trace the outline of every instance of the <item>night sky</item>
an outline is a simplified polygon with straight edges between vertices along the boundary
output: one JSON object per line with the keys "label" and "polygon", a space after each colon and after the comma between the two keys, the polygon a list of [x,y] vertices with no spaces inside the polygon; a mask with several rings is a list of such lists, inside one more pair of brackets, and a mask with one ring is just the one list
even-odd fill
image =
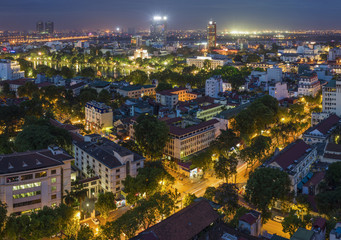
{"label": "night sky", "polygon": [[299,29],[341,29],[341,0],[216,0],[0,0],[0,30],[35,30],[35,23],[39,20],[46,21],[50,20],[55,21],[55,30],[81,30],[114,29],[118,26],[125,28],[132,27],[139,29],[147,29],[153,15],[160,14],[168,16],[169,22],[169,29],[203,29],[211,18],[217,22],[218,30],[249,30],[282,29],[294,30]]}

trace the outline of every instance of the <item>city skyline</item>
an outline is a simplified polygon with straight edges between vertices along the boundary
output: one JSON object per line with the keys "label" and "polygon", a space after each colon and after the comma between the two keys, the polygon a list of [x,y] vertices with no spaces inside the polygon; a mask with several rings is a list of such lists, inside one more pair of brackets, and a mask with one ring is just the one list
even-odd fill
{"label": "city skyline", "polygon": [[169,30],[177,29],[181,30],[192,29],[204,29],[210,19],[215,19],[218,31],[227,30],[247,30],[284,29],[289,30],[308,29],[325,30],[341,29],[338,24],[341,18],[338,14],[341,4],[335,0],[329,0],[325,3],[304,0],[299,2],[293,0],[281,1],[261,0],[255,4],[252,0],[232,1],[217,0],[213,2],[189,0],[185,2],[165,0],[161,2],[155,1],[143,1],[133,0],[128,2],[122,1],[115,2],[107,0],[101,0],[100,4],[88,0],[82,1],[76,0],[71,2],[64,0],[58,1],[24,0],[16,0],[8,2],[3,2],[0,11],[0,30],[34,30],[36,21],[54,21],[56,30],[75,30],[114,29],[118,26],[125,28],[132,27],[139,29],[148,29],[153,15],[168,15]]}

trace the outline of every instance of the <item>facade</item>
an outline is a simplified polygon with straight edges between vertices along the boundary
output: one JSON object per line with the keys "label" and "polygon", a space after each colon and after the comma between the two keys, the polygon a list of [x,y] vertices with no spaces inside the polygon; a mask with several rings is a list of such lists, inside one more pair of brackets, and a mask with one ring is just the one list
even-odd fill
{"label": "facade", "polygon": [[194,65],[199,68],[203,68],[204,66],[205,61],[209,61],[210,65],[211,63],[211,68],[214,69],[218,67],[219,66],[224,66],[227,62],[229,60],[224,59],[222,60],[218,59],[214,59],[211,57],[197,56],[199,57],[187,58],[186,61],[187,65],[191,66]]}
{"label": "facade", "polygon": [[239,225],[238,227],[241,231],[256,237],[260,236],[261,232],[262,225],[261,222],[261,215],[259,212],[252,210],[251,211],[247,213],[240,217],[239,221]]}
{"label": "facade", "polygon": [[53,34],[54,32],[54,22],[50,21],[49,21],[45,23],[45,33],[49,34]]}
{"label": "facade", "polygon": [[112,127],[113,123],[113,113],[111,107],[108,106],[103,103],[100,103],[95,101],[92,101],[87,103],[86,102],[85,111],[86,129],[91,129],[97,131],[99,131],[105,128],[109,128]]}
{"label": "facade", "polygon": [[144,96],[155,96],[155,92],[156,86],[152,85],[130,85],[130,86],[119,88],[117,91],[119,94],[125,97],[134,98],[140,98]]}
{"label": "facade", "polygon": [[333,114],[319,123],[313,127],[309,128],[308,130],[303,133],[303,140],[307,143],[309,144],[322,143],[327,141],[331,134],[332,130],[336,128],[340,123],[341,117],[340,119],[337,115]]}
{"label": "facade", "polygon": [[313,223],[312,222],[312,226],[311,230],[315,232],[315,234],[316,240],[325,240],[326,230],[326,219],[325,219],[321,217],[316,217]]}
{"label": "facade", "polygon": [[279,82],[282,81],[282,68],[280,68],[276,66],[275,66],[271,68],[268,68],[267,71],[267,78],[269,82],[271,81],[275,82]]}
{"label": "facade", "polygon": [[142,45],[142,37],[138,35],[134,36],[132,36],[131,40],[131,44],[133,47],[140,48]]}
{"label": "facade", "polygon": [[214,21],[209,21],[208,25],[207,26],[207,34],[208,48],[215,48],[216,46],[216,35],[217,37],[216,30],[216,22]]}
{"label": "facade", "polygon": [[166,16],[160,17],[162,16],[154,16],[152,23],[150,27],[150,36],[153,42],[159,43],[161,44],[165,44],[167,40],[167,18]]}
{"label": "facade", "polygon": [[311,96],[315,97],[320,89],[321,89],[320,83],[317,76],[316,72],[307,72],[307,71],[301,75],[300,78],[298,86],[298,95],[301,96]]}
{"label": "facade", "polygon": [[159,103],[164,106],[169,106],[167,107],[173,108],[179,101],[183,102],[192,100],[197,98],[197,94],[191,93],[189,89],[182,87],[178,88],[175,88],[167,90],[166,90],[156,93],[156,102]]}
{"label": "facade", "polygon": [[95,176],[99,177],[99,184],[104,191],[111,191],[116,194],[119,195],[123,187],[122,181],[129,175],[135,177],[139,168],[143,168],[145,159],[141,156],[113,142],[106,138],[101,138],[100,135],[95,134],[86,136],[85,135],[84,142],[74,142],[75,160],[75,165],[84,175],[89,177],[87,169],[92,169]]}
{"label": "facade", "polygon": [[329,240],[340,240],[341,238],[341,222],[337,222],[334,228],[335,229],[332,229],[329,236]]}
{"label": "facade", "polygon": [[36,24],[36,32],[41,34],[44,33],[44,23],[42,21],[38,21]]}
{"label": "facade", "polygon": [[1,170],[0,177],[1,181],[0,188],[0,200],[7,205],[8,216],[13,213],[20,214],[29,213],[40,209],[46,206],[55,206],[60,204],[65,190],[71,191],[71,164],[73,157],[68,154],[62,149],[56,146],[52,146],[47,149],[20,153],[16,153],[5,155],[0,155],[0,160]]}
{"label": "facade", "polygon": [[275,155],[266,166],[271,167],[278,168],[288,173],[290,180],[291,178],[292,188],[296,194],[299,189],[302,189],[303,184],[302,181],[308,174],[310,170],[311,165],[316,161],[317,156],[317,152],[316,147],[308,145],[302,140],[298,140],[291,144],[284,149],[276,155]]}
{"label": "facade", "polygon": [[223,81],[221,77],[222,76],[214,76],[206,80],[205,85],[205,95],[214,98],[218,98],[218,94],[221,92],[230,91],[232,90],[232,88],[231,84]]}
{"label": "facade", "polygon": [[196,153],[208,147],[211,142],[216,138],[217,127],[214,125],[220,122],[214,119],[204,122],[197,124],[190,123],[178,117],[166,120],[166,122],[170,129],[169,136],[170,134],[170,139],[165,148],[164,153],[167,157],[179,160]]}
{"label": "facade", "polygon": [[223,105],[216,103],[215,103],[208,105],[204,106],[200,106],[196,113],[196,118],[201,119],[205,121],[210,120],[214,117],[218,115],[219,113],[223,111]]}
{"label": "facade", "polygon": [[331,113],[323,112],[313,112],[311,115],[311,126],[314,126],[318,124],[331,115]]}
{"label": "facade", "polygon": [[274,82],[276,83],[271,83],[269,87],[269,95],[277,99],[277,100],[281,100],[289,97],[287,86],[287,83],[281,82]]}
{"label": "facade", "polygon": [[141,49],[137,49],[134,53],[134,59],[140,58],[143,59],[148,58],[148,51],[146,50]]}
{"label": "facade", "polygon": [[25,72],[24,71],[20,71],[20,66],[18,62],[9,60],[7,59],[0,59],[0,80],[14,80],[22,78],[25,76]]}
{"label": "facade", "polygon": [[323,100],[322,105],[323,103],[323,110],[321,111],[328,113],[334,113],[338,115],[339,116],[341,116],[341,79],[334,80],[333,78],[328,84],[324,86],[322,90]]}
{"label": "facade", "polygon": [[321,162],[325,162],[329,163],[340,162],[341,160],[341,144],[329,143],[328,144],[327,142],[326,147],[324,150],[323,159],[322,157]]}

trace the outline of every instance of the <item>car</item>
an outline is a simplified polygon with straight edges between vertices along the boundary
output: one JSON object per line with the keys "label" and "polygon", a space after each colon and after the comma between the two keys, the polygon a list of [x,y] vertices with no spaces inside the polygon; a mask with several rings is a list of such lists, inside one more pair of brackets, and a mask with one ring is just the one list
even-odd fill
{"label": "car", "polygon": [[95,225],[99,225],[100,221],[96,218],[93,218],[91,219],[92,221]]}
{"label": "car", "polygon": [[280,223],[284,221],[284,217],[280,216],[275,216],[273,219],[274,221],[279,222],[280,222]]}

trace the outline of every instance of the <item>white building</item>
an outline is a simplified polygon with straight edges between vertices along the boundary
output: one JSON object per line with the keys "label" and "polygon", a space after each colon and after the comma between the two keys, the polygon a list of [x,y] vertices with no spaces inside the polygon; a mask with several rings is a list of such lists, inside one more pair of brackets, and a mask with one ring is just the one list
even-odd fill
{"label": "white building", "polygon": [[62,149],[56,146],[52,146],[47,149],[35,151],[31,151],[20,153],[16,153],[5,155],[0,155],[1,172],[0,175],[0,201],[7,204],[7,214],[9,215],[13,213],[20,214],[28,213],[39,210],[45,206],[58,206],[62,201],[62,197],[66,190],[70,191],[71,187],[71,164],[73,157],[68,154]]}
{"label": "white building", "polygon": [[321,89],[320,83],[317,76],[316,72],[305,71],[300,77],[300,78],[298,86],[298,95],[301,96],[311,96],[315,97],[320,89]]}
{"label": "white building", "polygon": [[89,177],[87,169],[93,169],[94,175],[100,177],[99,183],[104,191],[111,191],[115,194],[119,194],[123,187],[122,181],[129,175],[135,177],[137,174],[139,168],[143,168],[145,158],[113,142],[106,138],[101,138],[100,135],[94,134],[92,135],[84,136],[84,142],[74,142],[75,160],[75,165],[84,175]]}
{"label": "white building", "polygon": [[112,108],[108,106],[103,103],[100,103],[95,101],[92,101],[87,103],[86,102],[85,111],[86,129],[92,129],[96,131],[100,131],[101,129],[110,128],[113,126],[113,115]]}
{"label": "white building", "polygon": [[134,53],[134,58],[132,59],[136,59],[139,58],[144,59],[149,57],[148,55],[148,51],[146,50],[140,49],[136,49]]}
{"label": "white building", "polygon": [[271,81],[278,82],[282,81],[282,68],[280,68],[276,66],[272,68],[268,68],[267,71],[267,81],[269,82]]}
{"label": "white building", "polygon": [[341,116],[341,79],[334,80],[333,78],[328,84],[324,86],[322,90],[323,100],[323,110],[321,111],[328,113],[334,113],[338,115],[339,116]]}
{"label": "white building", "polygon": [[215,98],[218,98],[218,94],[221,92],[230,91],[232,90],[232,88],[231,84],[223,81],[221,77],[222,76],[214,76],[206,80],[205,87],[205,95],[208,96]]}
{"label": "white building", "polygon": [[328,59],[328,61],[334,61],[339,57],[341,57],[341,49],[339,48],[333,48],[329,50]]}
{"label": "white building", "polygon": [[213,59],[212,57],[198,56],[199,57],[187,58],[186,61],[187,65],[191,66],[194,65],[198,68],[203,68],[204,66],[205,61],[208,61],[210,64],[210,68],[213,69],[217,68],[219,66],[223,66],[229,61],[226,59]]}
{"label": "white building", "polygon": [[5,59],[0,59],[0,80],[12,80],[19,79],[25,77],[25,73],[24,71],[20,71],[20,66],[18,62]]}
{"label": "white building", "polygon": [[277,99],[277,100],[281,100],[285,98],[288,98],[289,96],[287,87],[287,83],[281,82],[278,82],[270,84],[269,89],[269,95]]}

